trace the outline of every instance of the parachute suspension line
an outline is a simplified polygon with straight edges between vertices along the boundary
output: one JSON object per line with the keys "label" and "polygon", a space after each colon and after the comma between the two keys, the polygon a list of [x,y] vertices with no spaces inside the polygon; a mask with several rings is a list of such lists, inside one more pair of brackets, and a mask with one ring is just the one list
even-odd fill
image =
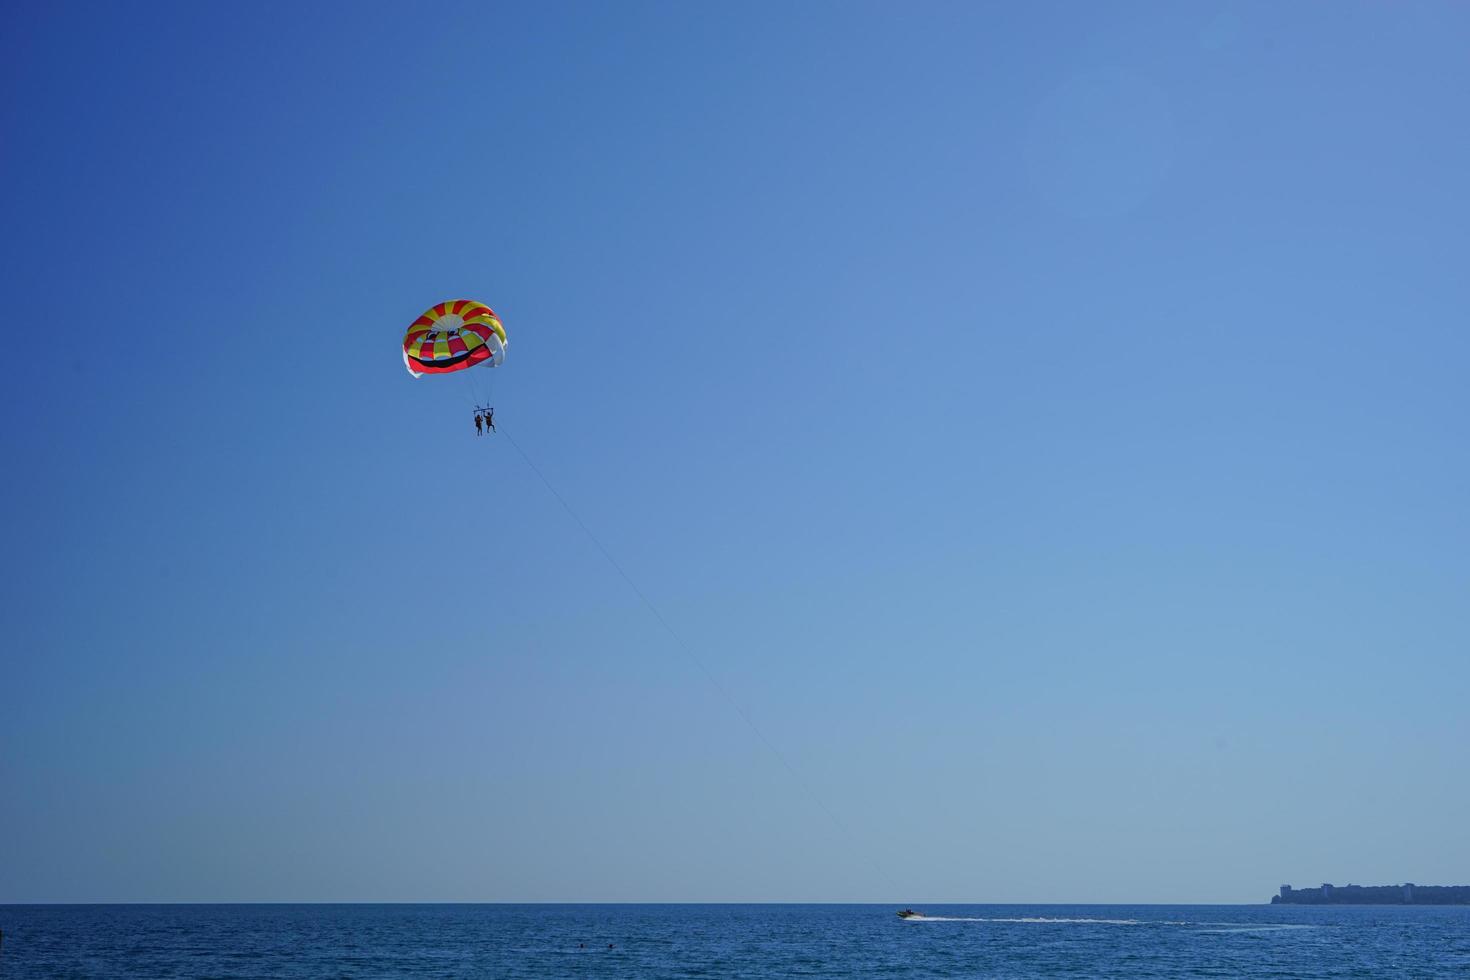
{"label": "parachute suspension line", "polygon": [[470,371],[466,370],[458,373],[464,376],[463,388],[465,395],[471,400],[477,412],[481,404],[478,395],[477,387]]}
{"label": "parachute suspension line", "polygon": [[493,408],[493,380],[487,380],[482,388],[481,380],[474,368],[459,372],[466,377],[464,383],[467,396],[471,401],[475,412],[479,413],[482,408]]}
{"label": "parachute suspension line", "polygon": [[499,375],[496,368],[483,366],[466,373],[472,373],[472,383],[476,388],[477,398],[483,399],[482,404],[487,407],[493,408],[498,384]]}
{"label": "parachute suspension line", "polygon": [[515,449],[525,463],[637,597],[685,656],[696,665],[703,675],[740,717],[755,736],[769,751],[808,797],[867,859],[877,873],[895,892],[899,890],[893,878],[861,843],[857,835],[822,799],[781,750],[766,735],[693,649],[673,627],[654,604],[509,433],[502,428],[499,432]]}

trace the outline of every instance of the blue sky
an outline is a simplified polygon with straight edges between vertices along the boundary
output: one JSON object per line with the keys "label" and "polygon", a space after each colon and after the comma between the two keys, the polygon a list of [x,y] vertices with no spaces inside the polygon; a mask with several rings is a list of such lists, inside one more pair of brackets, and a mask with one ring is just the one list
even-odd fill
{"label": "blue sky", "polygon": [[[15,342],[4,393],[0,704],[0,901],[1259,901],[1282,883],[1470,881],[1467,642],[1470,241],[1467,9],[1459,4],[804,4],[796,5],[44,5],[14,12],[0,29],[4,199],[0,293]],[[396,344],[423,307],[459,295],[491,302],[512,335],[508,365],[477,378],[409,378]],[[680,634],[719,687],[673,642],[504,439],[475,440],[469,407],[492,390],[500,422]],[[742,719],[742,710],[797,771],[795,778]]]}

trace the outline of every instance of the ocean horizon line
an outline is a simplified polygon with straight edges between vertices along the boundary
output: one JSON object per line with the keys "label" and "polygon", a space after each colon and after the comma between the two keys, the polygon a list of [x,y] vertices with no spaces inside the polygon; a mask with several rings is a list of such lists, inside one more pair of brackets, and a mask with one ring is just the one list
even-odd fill
{"label": "ocean horizon line", "polygon": [[2,901],[0,908],[11,906],[343,906],[351,905],[380,906],[658,906],[863,906],[887,908],[897,905],[984,907],[1213,907],[1270,905],[1270,901],[1184,901],[1172,902],[1150,901],[958,901],[954,900],[905,902],[866,900],[857,901],[765,900],[335,900],[307,900],[132,900]]}

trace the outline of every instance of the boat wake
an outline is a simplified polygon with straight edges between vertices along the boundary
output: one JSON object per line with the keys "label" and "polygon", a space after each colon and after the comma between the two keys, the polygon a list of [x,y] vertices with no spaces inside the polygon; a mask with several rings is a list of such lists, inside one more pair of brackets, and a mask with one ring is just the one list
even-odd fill
{"label": "boat wake", "polygon": [[1048,924],[1063,924],[1074,923],[1097,924],[1136,925],[1147,924],[1143,920],[1057,917],[976,917],[915,915],[907,918],[903,921],[1023,923]]}

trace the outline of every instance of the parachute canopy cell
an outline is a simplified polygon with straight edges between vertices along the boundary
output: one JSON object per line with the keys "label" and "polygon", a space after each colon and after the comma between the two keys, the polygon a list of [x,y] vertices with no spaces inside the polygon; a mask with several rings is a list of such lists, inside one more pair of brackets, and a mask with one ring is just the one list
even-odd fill
{"label": "parachute canopy cell", "polygon": [[459,371],[481,363],[493,367],[503,363],[508,342],[505,330],[499,318],[490,307],[477,301],[460,299],[443,302],[430,308],[408,327],[403,343],[403,358],[406,367],[413,376]]}

